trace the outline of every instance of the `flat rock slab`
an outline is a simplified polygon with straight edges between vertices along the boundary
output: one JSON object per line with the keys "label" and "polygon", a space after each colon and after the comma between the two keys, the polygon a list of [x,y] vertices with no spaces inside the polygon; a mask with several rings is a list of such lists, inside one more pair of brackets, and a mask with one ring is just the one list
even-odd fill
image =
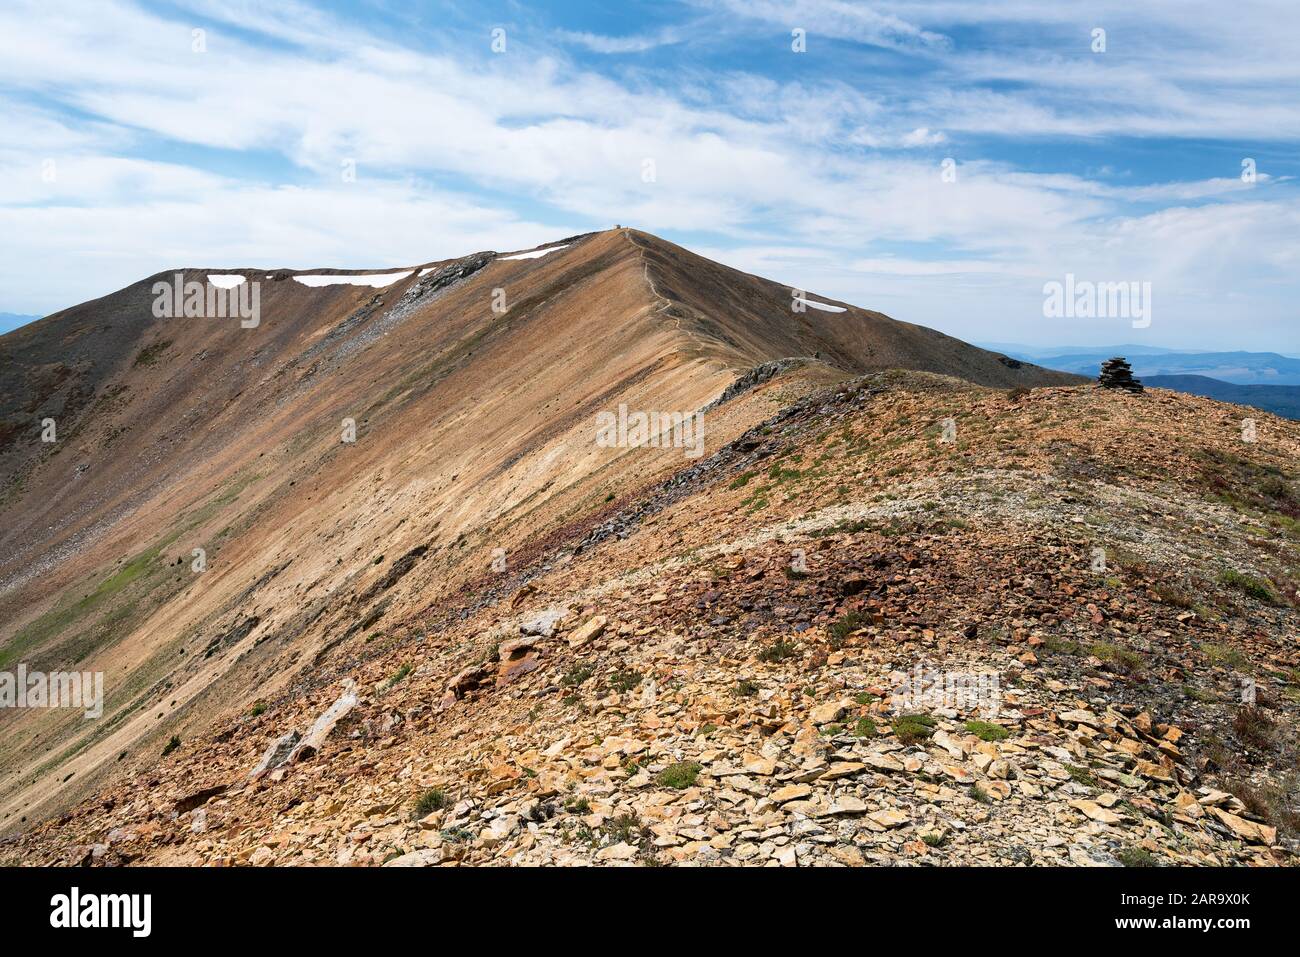
{"label": "flat rock slab", "polygon": [[359,699],[355,691],[356,683],[351,679],[345,679],[344,684],[344,691],[328,709],[318,717],[303,739],[293,749],[288,758],[288,763],[295,763],[315,755],[341,719],[355,707]]}

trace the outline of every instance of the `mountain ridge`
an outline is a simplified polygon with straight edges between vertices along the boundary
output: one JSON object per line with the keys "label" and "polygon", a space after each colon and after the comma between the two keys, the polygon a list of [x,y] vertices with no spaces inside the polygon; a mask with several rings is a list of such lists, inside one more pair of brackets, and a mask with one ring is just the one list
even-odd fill
{"label": "mountain ridge", "polygon": [[1300,386],[1254,384],[1240,385],[1198,375],[1160,375],[1148,377],[1145,382],[1149,385],[1207,397],[1244,406],[1257,408],[1291,419],[1300,419]]}
{"label": "mountain ridge", "polygon": [[[171,681],[172,657],[205,656],[185,670],[194,695],[221,677],[209,642],[273,644],[293,618],[286,612],[244,611],[245,595],[268,590],[293,603],[302,587],[319,596],[361,577],[372,524],[390,522],[370,507],[352,462],[384,462],[374,482],[409,526],[434,522],[433,544],[404,532],[376,553],[420,547],[447,554],[461,535],[516,515],[548,515],[593,482],[640,483],[673,461],[664,454],[627,472],[627,451],[593,448],[587,431],[597,411],[624,402],[634,409],[688,412],[705,407],[750,366],[790,354],[814,356],[797,377],[822,385],[855,372],[911,362],[945,369],[943,350],[959,359],[956,369],[998,385],[1075,380],[1028,366],[1010,366],[971,346],[846,305],[844,314],[803,316],[793,311],[790,289],[710,262],[646,233],[616,230],[578,236],[541,257],[510,260],[482,253],[389,272],[402,277],[381,289],[345,284],[303,286],[292,275],[329,274],[325,269],[247,273],[261,284],[261,322],[252,329],[231,318],[164,319],[153,316],[155,282],[172,283],[177,271],[163,271],[107,296],[57,313],[3,338],[0,454],[6,496],[0,506],[0,656],[10,663],[39,653],[38,663],[69,662],[109,651],[144,689]],[[342,539],[353,558],[337,573],[314,555]],[[109,689],[110,704],[137,708],[148,696],[120,685]],[[198,576],[186,571],[193,548],[204,548],[212,567]],[[278,570],[293,553],[305,568],[288,587]],[[355,516],[343,533],[326,521],[329,507]],[[35,442],[47,417],[57,421],[58,442]],[[722,409],[722,420],[754,414],[740,401]],[[211,269],[181,271],[182,280],[205,285]],[[339,442],[343,420],[355,421],[358,442]],[[257,530],[268,522],[286,530],[263,538]],[[504,313],[493,311],[497,289],[504,291]]]}
{"label": "mountain ridge", "polygon": [[1088,375],[1107,359],[1114,356],[1124,356],[1130,359],[1136,376],[1143,378],[1159,375],[1200,374],[1236,385],[1300,385],[1300,359],[1274,352],[1179,350],[1130,345],[1125,346],[1095,347],[1077,347],[1056,353],[1048,349],[1036,350],[1008,347],[1008,354],[1062,370]]}
{"label": "mountain ridge", "polygon": [[[797,312],[790,288],[720,266],[648,234],[620,229],[587,235],[541,256],[511,259],[485,253],[428,264],[382,288],[262,280],[262,321],[155,319],[148,279],[5,337],[0,554],[0,664],[102,671],[106,677],[103,721],[53,711],[0,714],[0,829],[17,835],[16,859],[113,862],[269,861],[280,800],[318,812],[319,841],[293,859],[337,863],[358,807],[397,809],[414,786],[449,788],[469,804],[436,830],[390,820],[366,863],[415,852],[418,836],[489,826],[492,803],[575,793],[614,814],[651,812],[630,789],[669,807],[673,794],[603,752],[589,774],[582,755],[635,729],[652,768],[704,760],[698,728],[725,727],[727,762],[768,750],[788,775],[839,739],[806,727],[813,704],[887,685],[891,668],[939,646],[989,660],[1033,688],[1034,709],[1065,713],[1102,680],[1174,723],[1220,727],[1224,716],[1145,689],[1142,678],[1042,652],[1047,639],[1127,649],[1134,633],[1168,632],[1149,652],[1162,675],[1195,643],[1231,641],[1284,663],[1294,656],[1279,639],[1292,617],[1289,553],[1254,546],[1234,507],[1283,536],[1300,515],[1288,463],[1300,447],[1296,426],[1261,413],[1258,445],[1242,447],[1236,409],[1162,390],[1123,396],[843,303],[841,312]],[[697,460],[676,443],[603,446],[593,433],[598,414],[618,409],[703,416],[705,447]],[[339,700],[355,713],[285,765],[249,779],[260,755],[292,732],[302,736]],[[1115,548],[1160,515],[1112,585],[1087,569],[1097,510],[1115,514],[1094,534]],[[1215,578],[1224,547],[1218,535],[1271,601],[1237,596]],[[1267,860],[1278,839],[1229,847],[1206,833],[1196,854]],[[1215,597],[1191,617],[1149,595],[1191,583]],[[489,863],[502,842],[487,836],[446,857]],[[885,732],[862,756],[892,767],[895,739]],[[1015,733],[1064,735],[1013,708]],[[42,418],[56,418],[61,438],[48,449],[34,439]],[[730,687],[739,680],[762,688],[758,715]],[[787,544],[807,553],[810,571],[785,571]],[[573,725],[581,743],[529,738]],[[972,818],[981,854],[999,838]],[[1208,781],[1192,761],[1168,773]]]}

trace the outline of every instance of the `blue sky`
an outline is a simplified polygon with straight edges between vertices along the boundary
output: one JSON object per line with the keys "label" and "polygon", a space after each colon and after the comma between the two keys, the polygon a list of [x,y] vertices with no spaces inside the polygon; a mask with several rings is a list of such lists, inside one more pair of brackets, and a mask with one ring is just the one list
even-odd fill
{"label": "blue sky", "polygon": [[[748,0],[633,3],[184,2],[5,2],[0,26],[0,312],[46,314],[173,266],[399,266],[489,248],[511,250],[615,223],[639,226],[736,267],[972,340],[1064,345],[1139,342],[1166,347],[1300,352],[1300,29],[1291,3],[1117,2]],[[1126,319],[1045,318],[1043,286],[1069,274],[1090,282],[1151,282],[1151,325],[1135,330]],[[793,30],[804,31],[806,50],[794,51]],[[1254,181],[1243,181],[1244,160],[1254,160]]]}

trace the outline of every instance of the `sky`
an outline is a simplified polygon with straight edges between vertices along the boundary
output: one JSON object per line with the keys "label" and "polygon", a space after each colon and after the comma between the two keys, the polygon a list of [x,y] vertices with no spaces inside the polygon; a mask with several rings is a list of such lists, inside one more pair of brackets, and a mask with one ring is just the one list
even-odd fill
{"label": "sky", "polygon": [[[636,226],[745,271],[975,341],[1053,345],[1139,343],[1173,348],[1300,352],[1300,9],[1287,2],[1118,2],[758,0],[475,2],[192,0],[158,3],[4,0],[0,15],[0,312],[45,315],[172,267],[397,267],[489,249],[512,250],[615,224]],[[1149,294],[1147,318],[1049,315],[1045,288],[1072,276],[1075,283],[1135,283]]]}

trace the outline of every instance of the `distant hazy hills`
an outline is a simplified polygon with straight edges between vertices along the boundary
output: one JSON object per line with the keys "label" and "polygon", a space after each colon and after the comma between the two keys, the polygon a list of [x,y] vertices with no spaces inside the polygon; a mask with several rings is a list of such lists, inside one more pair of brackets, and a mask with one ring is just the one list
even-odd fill
{"label": "distant hazy hills", "polygon": [[37,316],[0,312],[0,335],[40,318]]}
{"label": "distant hazy hills", "polygon": [[1037,348],[1004,343],[1000,344],[983,343],[984,348],[994,349],[1012,357],[1055,369],[1096,377],[1101,362],[1113,356],[1124,356],[1129,359],[1135,375],[1144,380],[1156,376],[1205,376],[1227,383],[1249,385],[1300,386],[1300,359],[1269,352],[1183,352],[1130,344],[1094,347]]}
{"label": "distant hazy hills", "polygon": [[1129,358],[1135,375],[1148,386],[1165,388],[1265,410],[1284,417],[1300,420],[1300,359],[1269,352],[1182,352],[1150,346],[1127,344],[1099,347],[1033,347],[1009,343],[981,343],[984,348],[998,351],[1017,359],[1034,362],[1045,367],[1095,377],[1102,362],[1115,355]]}
{"label": "distant hazy hills", "polygon": [[1149,376],[1142,381],[1148,386],[1163,388],[1248,406],[1271,412],[1277,415],[1293,419],[1300,419],[1300,386],[1245,385],[1223,382],[1209,377],[1194,375]]}

